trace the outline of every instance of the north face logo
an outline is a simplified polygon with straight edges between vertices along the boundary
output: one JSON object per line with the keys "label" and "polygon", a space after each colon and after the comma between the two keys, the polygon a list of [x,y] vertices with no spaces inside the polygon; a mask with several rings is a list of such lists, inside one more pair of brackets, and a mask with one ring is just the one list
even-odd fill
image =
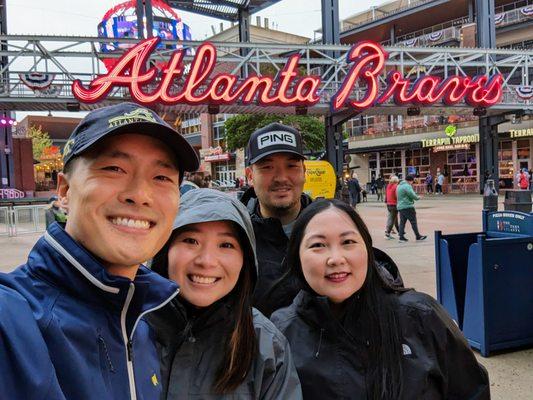
{"label": "north face logo", "polygon": [[294,134],[290,132],[284,131],[270,131],[272,132],[263,133],[257,137],[257,143],[258,149],[263,149],[263,148],[275,145],[286,145],[294,147],[297,147],[296,142],[296,138]]}

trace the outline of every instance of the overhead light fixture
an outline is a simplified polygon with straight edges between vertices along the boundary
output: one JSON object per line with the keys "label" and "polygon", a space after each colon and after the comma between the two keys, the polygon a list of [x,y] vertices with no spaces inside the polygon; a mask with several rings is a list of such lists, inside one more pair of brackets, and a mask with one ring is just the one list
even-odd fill
{"label": "overhead light fixture", "polygon": [[220,107],[217,105],[208,105],[208,113],[212,115],[218,114],[220,110]]}
{"label": "overhead light fixture", "polygon": [[485,116],[487,113],[487,111],[485,107],[476,107],[475,109],[474,107],[473,114],[475,116],[479,116],[477,117]]}
{"label": "overhead light fixture", "polygon": [[296,115],[300,115],[304,116],[307,115],[308,110],[306,106],[297,106],[296,105],[295,110]]}
{"label": "overhead light fixture", "polygon": [[420,115],[420,108],[418,107],[411,107],[407,108],[407,115],[410,116],[415,116]]}
{"label": "overhead light fixture", "polygon": [[66,105],[66,107],[67,111],[72,112],[76,112],[80,111],[80,103],[76,102],[68,102]]}

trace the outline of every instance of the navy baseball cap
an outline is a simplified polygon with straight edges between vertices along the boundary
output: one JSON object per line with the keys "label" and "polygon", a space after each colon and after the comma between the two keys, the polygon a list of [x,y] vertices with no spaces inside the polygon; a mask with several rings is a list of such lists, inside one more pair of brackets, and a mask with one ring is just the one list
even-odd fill
{"label": "navy baseball cap", "polygon": [[272,123],[252,133],[248,142],[245,155],[246,165],[250,165],[269,155],[277,153],[293,153],[304,159],[302,141],[300,133],[292,127],[284,125],[280,123]]}
{"label": "navy baseball cap", "polygon": [[87,115],[73,131],[63,150],[63,161],[65,166],[71,160],[85,152],[102,140],[112,135],[124,134],[128,133],[145,135],[161,140],[176,157],[180,172],[180,180],[182,179],[185,171],[196,171],[199,167],[199,159],[194,150],[184,137],[177,132],[152,110],[140,106],[134,103],[127,102],[94,110]]}

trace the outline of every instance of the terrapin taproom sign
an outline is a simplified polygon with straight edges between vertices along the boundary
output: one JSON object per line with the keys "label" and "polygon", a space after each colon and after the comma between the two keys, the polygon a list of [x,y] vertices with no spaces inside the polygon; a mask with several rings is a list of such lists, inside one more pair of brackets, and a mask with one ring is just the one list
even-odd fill
{"label": "terrapin taproom sign", "polygon": [[[250,104],[307,107],[317,104],[320,100],[319,90],[323,84],[320,76],[299,76],[300,55],[296,54],[289,57],[285,67],[275,78],[268,76],[250,76],[244,79],[229,73],[214,73],[217,62],[217,51],[213,44],[207,42],[199,46],[187,72],[184,63],[185,49],[177,50],[160,72],[154,67],[146,68],[151,54],[157,46],[160,38],[152,38],[143,41],[124,54],[109,72],[96,78],[86,88],[80,80],[73,81],[72,91],[76,98],[82,103],[93,103],[103,100],[114,87],[127,87],[133,100],[142,104],[162,103],[168,105],[184,104],[195,105],[211,105]],[[391,99],[398,105],[411,104],[425,106],[441,102],[447,105],[454,105],[464,100],[469,105],[475,107],[489,107],[499,102],[502,95],[502,75],[483,76],[450,76],[444,79],[437,76],[425,75],[413,82],[398,71],[393,71],[388,74],[386,87],[382,89],[379,80],[388,58],[387,52],[377,43],[366,41],[353,46],[347,54],[350,69],[338,91],[331,99],[331,109],[336,111],[347,107],[360,111],[385,103]]]}

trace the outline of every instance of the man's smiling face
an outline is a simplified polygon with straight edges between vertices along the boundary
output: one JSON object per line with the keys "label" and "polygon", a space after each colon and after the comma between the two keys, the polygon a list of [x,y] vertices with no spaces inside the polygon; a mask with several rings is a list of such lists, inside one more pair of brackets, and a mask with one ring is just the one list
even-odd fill
{"label": "man's smiling face", "polygon": [[72,168],[65,174],[59,174],[58,192],[61,198],[61,205],[68,209],[67,232],[102,262],[109,272],[118,275],[129,276],[123,271],[130,271],[141,263],[153,257],[167,241],[171,233],[172,223],[179,208],[179,172],[175,158],[160,141],[149,136],[131,133],[114,136],[106,139],[85,154],[72,161]]}
{"label": "man's smiling face", "polygon": [[253,186],[262,207],[277,213],[290,210],[299,207],[300,199],[305,181],[305,168],[302,158],[297,155],[290,153],[276,153],[264,157],[247,169],[248,180]]}

